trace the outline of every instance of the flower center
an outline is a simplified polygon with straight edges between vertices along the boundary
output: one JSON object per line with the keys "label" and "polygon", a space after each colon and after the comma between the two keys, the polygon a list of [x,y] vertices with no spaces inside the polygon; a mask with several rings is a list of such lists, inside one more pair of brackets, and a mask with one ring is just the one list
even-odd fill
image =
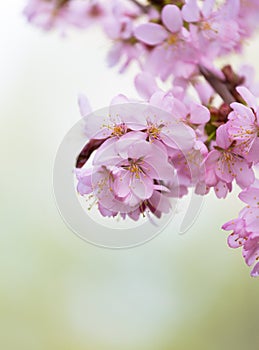
{"label": "flower center", "polygon": [[201,25],[201,29],[204,30],[211,30],[212,28],[209,22],[202,22]]}
{"label": "flower center", "polygon": [[127,130],[127,126],[123,123],[124,124],[121,124],[113,126],[112,131],[113,129],[111,136],[115,136],[119,137],[125,134],[126,134]]}
{"label": "flower center", "polygon": [[160,134],[161,128],[156,126],[157,125],[152,124],[150,126],[149,124],[147,131],[150,137],[156,139],[158,139]]}
{"label": "flower center", "polygon": [[143,162],[141,158],[136,160],[134,159],[129,158],[128,161],[129,161],[129,165],[126,167],[125,168],[130,171],[130,173],[136,177],[138,179],[140,179],[140,173],[143,173],[143,170],[141,169],[141,165]]}
{"label": "flower center", "polygon": [[171,46],[171,45],[175,45],[178,41],[178,39],[179,39],[177,34],[170,34],[167,40],[167,44]]}

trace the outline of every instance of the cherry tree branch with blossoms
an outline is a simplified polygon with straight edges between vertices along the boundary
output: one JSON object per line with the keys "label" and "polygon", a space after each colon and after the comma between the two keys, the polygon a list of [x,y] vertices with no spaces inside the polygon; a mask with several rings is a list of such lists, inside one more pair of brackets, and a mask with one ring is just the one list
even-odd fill
{"label": "cherry tree branch with blossoms", "polygon": [[[172,198],[182,198],[193,187],[196,193],[203,196],[213,189],[218,198],[226,198],[235,182],[241,189],[239,197],[247,206],[240,212],[239,217],[223,225],[223,229],[231,231],[228,241],[229,246],[233,248],[242,247],[245,261],[249,266],[254,265],[251,273],[254,277],[259,275],[259,182],[255,176],[254,168],[259,162],[259,108],[256,98],[259,94],[259,88],[253,80],[253,67],[243,66],[237,74],[228,63],[220,70],[215,63],[218,59],[234,53],[240,54],[245,40],[249,39],[254,33],[259,20],[259,2],[254,0],[205,1],[191,0],[150,0],[144,3],[136,0],[111,0],[107,1],[91,0],[30,0],[24,11],[29,22],[45,30],[55,29],[63,33],[73,26],[81,30],[97,24],[102,27],[104,33],[113,43],[107,55],[109,67],[117,66],[122,75],[133,61],[138,64],[139,72],[133,81],[141,100],[135,101],[121,94],[116,95],[111,104],[111,114],[107,116],[95,116],[91,111],[87,98],[83,94],[79,96],[80,113],[85,120],[86,143],[76,160],[77,191],[86,198],[93,198],[101,214],[107,217],[128,217],[136,221],[143,215],[152,215],[159,218],[172,209]],[[145,102],[144,107],[136,115],[129,106],[137,102]]]}

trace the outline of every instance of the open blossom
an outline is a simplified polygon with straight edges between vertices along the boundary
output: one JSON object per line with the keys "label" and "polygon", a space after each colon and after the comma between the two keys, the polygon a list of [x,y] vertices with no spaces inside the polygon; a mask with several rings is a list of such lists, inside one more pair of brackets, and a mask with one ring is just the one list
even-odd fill
{"label": "open blossom", "polygon": [[247,265],[250,266],[255,264],[251,272],[251,276],[255,277],[259,276],[259,182],[257,179],[250,187],[240,193],[239,198],[243,201],[249,205],[240,211],[238,218],[230,221],[223,225],[223,229],[228,231],[232,231],[228,238],[228,243],[231,248],[235,248],[242,247],[243,251],[243,256]]}
{"label": "open blossom", "polygon": [[239,148],[240,155],[252,161],[259,162],[259,152],[257,151],[259,146],[259,123],[258,116],[259,110],[255,96],[244,86],[237,88],[238,93],[240,94],[248,106],[236,102],[231,104],[233,111],[229,115],[229,121],[226,125],[230,139],[236,143],[236,147]]}
{"label": "open blossom", "polygon": [[[191,34],[192,44],[201,55],[201,59],[207,61],[214,58],[216,55],[220,55],[228,52],[238,44],[240,40],[239,28],[237,20],[239,11],[239,0],[231,0],[224,3],[219,8],[215,8],[216,1],[206,0],[204,1],[201,9],[196,0],[187,0],[182,10],[183,17],[186,22],[189,23],[189,29]],[[205,52],[202,51],[205,46],[206,48]]]}
{"label": "open blossom", "polygon": [[220,187],[222,191],[216,191],[217,196],[221,198],[225,197],[231,187],[231,184],[235,179],[237,183],[241,188],[246,188],[254,182],[254,175],[253,171],[251,167],[253,163],[250,163],[245,159],[239,156],[239,155],[236,151],[235,146],[229,138],[226,125],[223,125],[218,128],[217,132],[216,145],[213,150],[209,153],[205,161],[206,173],[206,182],[209,187],[215,187],[219,182],[223,182],[226,186]]}
{"label": "open blossom", "polygon": [[161,77],[162,81],[166,79],[171,75],[188,79],[193,75],[197,75],[200,63],[212,69],[211,62],[217,57],[228,53],[232,50],[239,50],[241,44],[242,32],[239,25],[239,0],[234,0],[226,1],[219,6],[216,1],[210,0],[204,1],[201,9],[197,0],[187,0],[181,8],[172,4],[165,5],[162,9],[161,14],[161,24],[151,22],[141,24],[135,28],[134,32],[136,39],[153,48],[147,55],[147,60],[144,66],[144,70]]}
{"label": "open blossom", "polygon": [[187,78],[194,72],[196,68],[195,64],[197,61],[195,52],[192,48],[190,40],[190,33],[183,25],[183,20],[181,10],[175,5],[168,4],[162,10],[161,17],[162,25],[155,23],[145,23],[137,26],[134,32],[137,39],[147,45],[154,47],[150,54],[147,55],[147,60],[144,66],[144,70],[159,76],[164,80],[168,78],[172,74],[176,76],[183,76]]}
{"label": "open blossom", "polygon": [[147,210],[160,217],[162,212],[167,213],[171,207],[167,194],[171,191],[168,185],[172,181],[175,175],[175,170],[168,160],[167,152],[163,145],[158,142],[148,142],[144,133],[131,131],[114,142],[113,139],[107,139],[97,151],[94,157],[92,169],[86,168],[77,169],[76,173],[78,180],[77,190],[82,195],[90,195],[95,197],[101,214],[105,216],[114,216],[119,214],[123,217],[127,215],[134,219],[138,219],[139,215]]}

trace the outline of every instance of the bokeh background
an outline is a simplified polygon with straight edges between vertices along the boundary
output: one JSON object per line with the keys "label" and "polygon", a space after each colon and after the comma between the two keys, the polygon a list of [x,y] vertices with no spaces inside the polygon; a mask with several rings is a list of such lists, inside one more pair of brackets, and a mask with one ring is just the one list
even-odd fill
{"label": "bokeh background", "polygon": [[[241,205],[236,198],[236,191],[226,200],[217,200],[213,194],[207,197],[199,218],[187,234],[179,236],[173,222],[158,237],[144,245],[133,249],[118,251],[103,249],[91,245],[76,237],[64,224],[55,205],[52,186],[52,172],[56,151],[63,137],[80,117],[77,106],[77,94],[82,91],[86,93],[92,102],[93,108],[103,108],[118,91],[136,97],[132,84],[133,71],[120,77],[115,70],[108,70],[105,63],[105,54],[110,45],[95,28],[86,33],[70,32],[67,38],[61,38],[57,33],[47,34],[28,25],[21,14],[26,1],[22,0],[1,1],[0,10],[0,92],[1,120],[0,151],[1,167],[0,238],[0,350],[130,350],[134,349],[149,350],[187,350],[249,349],[255,350],[259,348],[259,281],[251,278],[241,256],[241,251],[230,250],[226,244],[226,233],[219,229],[223,223],[236,216]],[[246,42],[244,55],[240,58],[230,58],[236,67],[244,61],[255,65],[257,78],[258,74],[259,45],[257,36],[250,44]]]}

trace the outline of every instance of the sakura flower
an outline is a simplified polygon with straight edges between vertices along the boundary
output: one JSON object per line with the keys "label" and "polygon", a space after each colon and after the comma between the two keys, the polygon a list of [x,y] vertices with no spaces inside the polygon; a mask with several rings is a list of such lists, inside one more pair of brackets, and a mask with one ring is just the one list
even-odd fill
{"label": "sakura flower", "polygon": [[159,217],[170,210],[171,206],[167,193],[170,193],[170,189],[165,184],[171,182],[175,175],[175,171],[172,165],[168,162],[168,158],[166,150],[158,141],[151,143],[146,141],[144,133],[131,131],[115,142],[111,139],[107,139],[100,147],[95,154],[93,161],[93,168],[76,170],[78,182],[77,191],[82,195],[89,195],[95,198],[95,201],[98,205],[100,213],[104,216],[114,216],[118,214],[124,217],[127,215],[136,221],[140,214],[148,210],[155,215]]}
{"label": "sakura flower", "polygon": [[238,93],[240,94],[246,103],[247,103],[248,107],[236,102],[231,104],[233,111],[229,115],[229,122],[226,124],[229,136],[232,141],[235,141],[241,155],[252,161],[258,162],[259,158],[257,150],[259,145],[259,125],[258,114],[259,110],[258,108],[256,99],[246,87],[242,86],[237,88]]}
{"label": "sakura flower", "polygon": [[227,131],[226,125],[223,125],[218,128],[216,142],[217,146],[213,147],[216,148],[210,152],[207,157],[205,161],[205,165],[207,174],[206,183],[211,187],[217,185],[219,181],[224,182],[228,187],[235,179],[240,188],[246,188],[254,182],[254,174],[250,163],[245,159],[241,157],[235,152],[235,148],[229,139]]}
{"label": "sakura flower", "polygon": [[144,69],[152,74],[158,75],[164,80],[173,73],[176,76],[183,76],[187,78],[192,74],[195,69],[195,54],[193,51],[189,41],[189,32],[184,28],[181,10],[175,5],[170,4],[163,7],[161,14],[162,25],[155,23],[144,23],[135,28],[134,34],[139,41],[149,46],[153,46],[154,48],[147,58]]}
{"label": "sakura flower", "polygon": [[[129,126],[133,126],[130,119],[130,115],[132,111],[132,106],[128,103],[124,105],[126,107],[121,109],[122,113],[125,111],[128,118],[121,114],[117,114],[118,108],[114,107],[111,107],[110,113],[105,110],[98,111],[94,113],[91,113],[91,108],[89,104],[88,100],[84,94],[80,94],[78,100],[81,115],[85,121],[85,126],[84,131],[86,136],[90,139],[106,139],[109,137],[119,137],[127,132]],[[129,102],[127,98],[119,95],[120,101]]]}
{"label": "sakura flower", "polygon": [[183,23],[181,12],[179,8],[175,5],[167,5],[162,9],[161,18],[164,26],[154,23],[148,23],[142,24],[137,27],[134,32],[137,39],[149,45],[154,46],[162,43],[166,41],[170,44],[172,42],[176,40],[178,35],[182,29]]}
{"label": "sakura flower", "polygon": [[[201,10],[198,4],[197,0],[187,0],[182,9],[182,13],[184,20],[190,24],[189,30],[192,38],[192,42],[201,54],[201,61],[205,62],[215,57],[216,54],[220,55],[229,51],[238,44],[240,39],[237,20],[239,9],[239,0],[231,0],[224,3],[219,8],[215,9],[216,1],[212,0],[204,0]],[[206,46],[206,53],[204,54],[202,50]]]}

